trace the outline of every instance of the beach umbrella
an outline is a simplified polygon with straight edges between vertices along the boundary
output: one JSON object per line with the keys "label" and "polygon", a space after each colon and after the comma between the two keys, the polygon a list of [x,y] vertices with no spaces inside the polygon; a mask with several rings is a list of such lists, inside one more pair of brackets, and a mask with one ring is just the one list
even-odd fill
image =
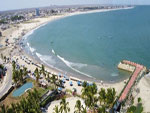
{"label": "beach umbrella", "polygon": [[64,84],[65,82],[64,78],[63,80],[62,80]]}
{"label": "beach umbrella", "polygon": [[57,90],[62,91],[62,88],[60,87],[57,88],[59,89]]}
{"label": "beach umbrella", "polygon": [[58,76],[61,77],[61,73],[59,73]]}
{"label": "beach umbrella", "polygon": [[66,75],[64,73],[64,78],[66,78]]}
{"label": "beach umbrella", "polygon": [[81,82],[79,81],[77,81],[78,86],[82,85],[81,84]]}
{"label": "beach umbrella", "polygon": [[66,76],[66,80],[69,80],[69,77]]}
{"label": "beach umbrella", "polygon": [[70,82],[70,86],[74,85],[73,84],[71,80]]}

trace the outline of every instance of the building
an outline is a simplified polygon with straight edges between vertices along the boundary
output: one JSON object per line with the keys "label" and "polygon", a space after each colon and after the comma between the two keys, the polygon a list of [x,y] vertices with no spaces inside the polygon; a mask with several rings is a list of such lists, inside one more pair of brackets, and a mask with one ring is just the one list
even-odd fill
{"label": "building", "polygon": [[38,8],[36,10],[36,16],[40,16],[40,12]]}

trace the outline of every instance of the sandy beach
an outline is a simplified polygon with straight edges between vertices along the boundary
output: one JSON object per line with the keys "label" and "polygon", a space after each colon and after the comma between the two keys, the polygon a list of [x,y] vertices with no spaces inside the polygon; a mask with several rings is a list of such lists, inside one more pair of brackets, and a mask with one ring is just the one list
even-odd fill
{"label": "sandy beach", "polygon": [[[7,56],[13,60],[15,60],[17,61],[19,65],[23,66],[23,65],[33,72],[37,66],[32,64],[31,62],[40,66],[41,66],[40,62],[35,59],[26,53],[20,48],[19,41],[20,40],[23,38],[22,33],[29,35],[29,34],[33,32],[33,30],[38,28],[43,25],[44,25],[49,22],[53,21],[57,19],[63,18],[69,16],[75,15],[88,13],[101,12],[113,10],[121,10],[119,9],[105,9],[103,10],[99,10],[84,12],[67,13],[65,14],[52,16],[40,18],[36,18],[27,22],[22,23],[15,25],[10,25],[12,26],[8,29],[2,32],[3,36],[0,41],[0,42],[3,46],[0,50],[1,53],[5,56]],[[105,82],[96,83],[98,87],[98,89],[103,88],[115,88],[117,92],[118,96],[122,90],[125,84],[124,81],[120,81],[122,82],[114,83],[103,83]],[[147,91],[140,91],[145,93],[140,93],[139,96],[141,97],[143,96],[143,101],[145,102],[148,97],[149,99],[149,95],[145,96],[142,95],[150,94],[148,93],[150,89],[148,87],[150,86],[149,84],[145,86],[143,83],[146,82],[142,79],[139,84],[138,87],[142,88],[140,89],[145,89],[144,86],[147,88]],[[77,85],[77,82],[72,80],[73,85],[74,86],[70,86],[69,82],[71,81],[70,79],[70,81],[66,81],[65,85],[65,89],[69,89],[71,90],[76,87],[78,95],[79,94],[81,94],[81,91],[82,87]],[[49,72],[57,74],[62,72],[59,71],[59,70],[49,67],[46,66],[46,70]],[[81,81],[85,81],[78,78],[68,75],[66,75],[71,77],[69,78],[74,78]],[[8,39],[9,45],[7,46],[5,46],[6,44],[5,40]],[[148,108],[148,103],[144,106],[146,106],[146,111],[150,111]],[[27,62],[32,61],[29,63]],[[48,108],[51,109],[53,108]],[[129,9],[128,7],[127,9]]]}
{"label": "sandy beach", "polygon": [[[114,10],[120,10],[118,9],[103,9],[101,10],[97,10],[85,12],[78,12],[60,15],[57,15],[48,17],[40,18],[36,18],[27,22],[22,23],[15,25],[13,25],[8,29],[4,31],[3,32],[3,36],[1,40],[1,44],[4,45],[5,45],[5,42],[6,38],[9,39],[9,45],[6,47],[2,47],[6,49],[3,50],[3,48],[1,51],[4,56],[9,56],[11,59],[16,60],[17,58],[17,62],[21,65],[23,65],[25,66],[33,72],[35,70],[36,66],[31,64],[26,63],[27,60],[30,60],[36,64],[40,65],[40,62],[33,58],[27,54],[20,48],[19,44],[18,44],[20,39],[22,39],[22,33],[29,35],[29,34],[33,32],[33,30],[38,28],[43,25],[54,20],[62,18],[69,16],[88,13],[100,12]],[[124,85],[124,81],[122,81],[122,82],[110,84],[104,83],[97,83],[99,87],[99,88],[104,87],[108,88],[110,86],[116,88],[117,92],[119,93],[123,87]],[[61,72],[56,69],[50,68],[51,67],[46,67],[46,71],[47,70],[56,74],[60,73]],[[77,84],[74,80],[73,82],[74,86],[73,87],[76,87],[77,89],[81,89],[82,88],[78,88]],[[67,83],[65,84],[67,88],[72,88],[71,89],[73,88],[71,87],[69,87],[69,83]],[[80,90],[77,92],[81,92],[81,90]],[[26,37],[26,36],[27,35],[23,36]],[[71,76],[69,75],[68,75],[66,76]],[[82,79],[81,81],[83,81]]]}
{"label": "sandy beach", "polygon": [[[8,29],[3,32],[3,36],[1,40],[1,44],[4,45],[5,45],[5,42],[6,38],[9,39],[9,43],[10,43],[7,48],[3,47],[3,48],[5,48],[4,52],[2,49],[1,52],[2,52],[4,56],[9,56],[14,60],[18,59],[17,60],[17,61],[20,65],[24,65],[25,66],[33,72],[35,70],[36,66],[31,64],[26,63],[26,60],[30,60],[39,65],[40,65],[41,62],[38,61],[31,56],[24,52],[20,47],[18,43],[19,43],[19,40],[23,38],[24,40],[30,33],[34,32],[32,31],[39,28],[39,27],[44,25],[49,22],[53,21],[57,19],[63,18],[69,16],[81,14],[92,13],[99,12],[103,12],[115,10],[120,10],[119,8],[117,9],[106,9],[98,10],[83,12],[67,13],[65,14],[52,16],[48,17],[40,18],[36,18],[27,22],[22,23],[15,25],[13,25]],[[124,81],[121,81],[123,82],[109,84],[107,83],[104,84],[103,82],[101,83],[96,83],[101,87],[99,88],[104,87],[108,88],[109,86],[114,87],[115,87],[118,93],[120,92],[124,85]],[[60,70],[59,70],[52,68],[46,66],[46,70],[47,70],[56,74],[60,73]],[[69,83],[67,84],[66,82],[66,87],[68,88]],[[22,33],[27,35],[22,36]],[[75,83],[73,83],[73,84],[77,85],[76,81]],[[124,9],[128,9],[130,8],[126,8]],[[66,75],[69,76],[71,75]],[[83,81],[82,79],[81,81]],[[78,86],[74,86],[76,87]]]}

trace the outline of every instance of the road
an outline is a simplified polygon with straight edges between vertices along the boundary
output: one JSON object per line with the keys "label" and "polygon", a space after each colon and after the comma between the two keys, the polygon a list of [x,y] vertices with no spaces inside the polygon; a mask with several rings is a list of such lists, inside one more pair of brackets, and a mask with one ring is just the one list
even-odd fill
{"label": "road", "polygon": [[5,66],[7,69],[6,76],[5,74],[3,82],[0,88],[0,98],[7,93],[7,91],[11,88],[12,84],[12,69],[10,64],[6,64]]}

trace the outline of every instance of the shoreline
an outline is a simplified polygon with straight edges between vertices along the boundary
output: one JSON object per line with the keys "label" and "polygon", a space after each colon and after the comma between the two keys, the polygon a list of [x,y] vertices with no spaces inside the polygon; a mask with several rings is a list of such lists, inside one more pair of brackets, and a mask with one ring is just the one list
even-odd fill
{"label": "shoreline", "polygon": [[[108,9],[104,9],[96,10],[81,12],[67,13],[66,15],[66,13],[62,15],[57,15],[59,16],[53,19],[43,23],[39,25],[28,31],[27,30],[27,34],[26,32],[24,36],[23,35],[20,41],[26,40],[28,37],[30,35],[36,30],[43,26],[44,26],[49,23],[60,19],[69,17],[70,16],[85,14],[93,13],[106,12],[120,10],[131,9],[135,7],[125,7],[127,8],[122,8]],[[94,82],[98,82],[98,83],[102,81],[103,80],[98,79],[98,81],[95,77],[84,75],[83,76],[85,77],[68,72],[62,70],[57,68],[57,67],[50,66],[45,63],[44,62],[39,59],[41,58],[34,58],[34,54],[33,56],[31,50],[29,54],[28,54],[26,50],[24,49],[26,48],[22,49],[25,55],[26,55],[33,60],[37,60],[35,61],[39,63],[39,64],[43,64],[44,65],[48,68],[50,68],[54,71],[58,73],[63,73],[63,74],[67,73],[67,74],[70,78],[71,76],[76,77],[79,79],[83,79],[87,81]],[[112,84],[114,83],[118,83],[124,80],[127,80],[125,79],[119,79],[121,80],[111,81],[112,80],[108,81],[104,81],[102,82]],[[35,56],[37,57],[36,54]]]}
{"label": "shoreline", "polygon": [[[104,9],[91,11],[81,12],[68,13],[66,14],[52,16],[41,18],[37,18],[30,20],[32,22],[26,23],[28,22],[21,23],[18,25],[18,29],[12,31],[12,34],[11,32],[7,32],[5,37],[9,37],[10,45],[8,46],[11,46],[7,48],[7,55],[11,57],[9,58],[16,59],[14,60],[18,59],[18,64],[21,65],[25,65],[28,69],[32,70],[32,73],[35,69],[35,66],[28,64],[21,59],[21,57],[26,57],[23,59],[27,58],[30,59],[36,64],[43,64],[43,62],[34,58],[34,57],[29,54],[25,52],[24,48],[21,48],[21,45],[19,45],[20,41],[25,40],[26,40],[27,36],[28,36],[37,29],[45,25],[50,22],[63,18],[65,18],[69,16],[77,15],[81,14],[94,13],[110,11],[119,10],[135,8],[133,7],[127,7],[129,8],[125,8],[109,9]],[[67,72],[67,76],[74,79],[82,81],[94,82],[97,84],[99,88],[105,88],[112,87],[116,88],[117,93],[119,94],[124,86],[124,81],[128,80],[122,80],[118,82],[109,82],[98,80],[95,78],[92,79],[87,77],[75,76],[72,74]],[[60,70],[55,69],[57,68],[50,67],[44,64],[45,68],[45,69],[58,75],[58,73],[61,73]],[[67,89],[71,87],[68,86],[70,86],[68,82],[66,86]],[[13,40],[16,37],[18,40],[18,42],[17,42]],[[1,43],[3,43],[3,45],[5,45],[5,42],[2,42],[2,40],[1,39]],[[78,89],[78,88],[77,84],[75,87]],[[73,83],[74,84],[76,84],[75,80]],[[22,37],[22,33],[24,32],[24,34]],[[80,91],[79,93],[81,93],[81,88]],[[11,28],[8,30],[9,31]],[[6,53],[5,51],[4,53]],[[64,72],[63,74],[65,74]],[[4,41],[4,38],[3,40]],[[15,48],[17,49],[14,49]],[[10,52],[11,51],[13,52]]]}
{"label": "shoreline", "polygon": [[[36,66],[29,64],[28,64],[23,60],[20,58],[24,56],[27,58],[32,60],[31,61],[41,66],[42,63],[43,65],[43,62],[38,59],[34,58],[35,57],[31,55],[26,52],[24,48],[21,49],[21,46],[19,45],[20,41],[24,40],[24,38],[23,37],[27,35],[29,32],[29,34],[33,32],[37,29],[49,23],[58,19],[64,18],[75,15],[91,13],[103,12],[105,11],[99,10],[100,11],[95,10],[94,11],[84,12],[78,12],[60,15],[51,16],[42,18],[36,18],[29,21],[29,23],[27,22],[22,23],[14,25],[9,25],[12,26],[8,29],[4,31],[4,36],[1,38],[0,43],[3,45],[7,44],[5,42],[6,37],[8,39],[9,39],[10,44],[7,47],[5,46],[0,49],[1,53],[6,56],[15,60],[18,59],[18,64],[20,65],[24,65],[32,72],[34,71]],[[139,93],[135,93],[135,90],[133,93],[134,98],[135,96],[135,101],[134,105],[138,104],[137,103],[138,97],[141,97],[145,112],[149,112],[150,110],[149,106],[150,102],[148,101],[146,101],[150,99],[150,81],[150,75],[145,75],[147,76],[142,77],[138,84],[137,83],[136,89],[139,89],[140,91]],[[118,96],[124,87],[128,79],[128,78],[125,80],[121,80],[117,82],[104,82],[106,81],[101,82],[101,80],[98,80],[98,82],[96,82],[98,90],[101,88],[107,89],[108,88],[115,88]],[[76,81],[70,80],[65,82],[65,89],[69,89],[71,90],[76,87],[78,95],[79,94],[81,94],[82,87],[77,85]],[[57,69],[50,67],[49,67],[44,64],[46,70],[48,70],[48,72],[53,72],[58,74],[61,71],[57,71]],[[80,76],[79,78],[73,75],[68,73],[67,76],[73,79],[84,81],[86,77],[86,76],[82,78]],[[135,7],[127,7],[129,8],[113,9],[105,9],[108,11],[120,10],[127,9],[131,9]],[[73,85],[74,86],[70,86],[69,82],[72,81]],[[25,35],[23,36],[22,37],[22,32],[25,31]],[[87,80],[90,83],[94,81],[92,80]],[[14,38],[17,38],[18,40],[19,41],[15,41]],[[18,27],[13,27],[16,26]]]}

